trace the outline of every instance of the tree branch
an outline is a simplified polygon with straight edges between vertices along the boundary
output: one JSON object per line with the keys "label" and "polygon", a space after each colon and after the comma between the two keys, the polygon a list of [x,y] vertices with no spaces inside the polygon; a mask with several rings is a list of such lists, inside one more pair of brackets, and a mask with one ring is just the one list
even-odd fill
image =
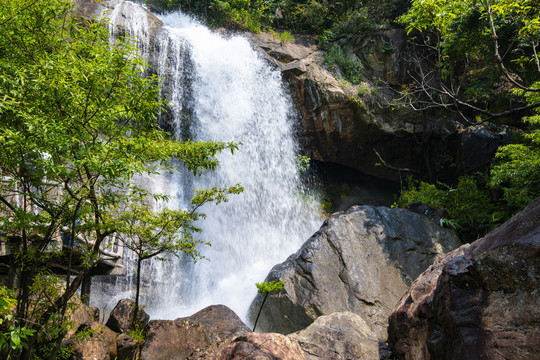
{"label": "tree branch", "polygon": [[381,165],[391,170],[401,172],[407,172],[415,174],[419,174],[419,172],[413,169],[403,168],[398,168],[391,165],[386,162],[377,151],[373,148],[373,150],[381,162]]}
{"label": "tree branch", "polygon": [[540,92],[540,89],[533,88],[527,87],[515,80],[515,76],[505,67],[503,60],[499,52],[499,46],[498,37],[495,26],[491,4],[491,0],[487,0],[487,10],[489,18],[492,35],[493,40],[494,44],[495,57],[501,68],[503,72],[509,81],[517,87],[525,91],[530,92]]}

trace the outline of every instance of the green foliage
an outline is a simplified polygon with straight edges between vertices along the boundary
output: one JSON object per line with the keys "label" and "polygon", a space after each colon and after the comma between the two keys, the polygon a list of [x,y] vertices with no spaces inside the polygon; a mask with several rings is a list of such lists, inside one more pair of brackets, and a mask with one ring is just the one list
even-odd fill
{"label": "green foliage", "polygon": [[511,102],[502,100],[512,98],[509,87],[501,88],[501,83],[508,82],[515,86],[518,78],[526,87],[539,79],[540,67],[537,50],[540,39],[540,6],[534,1],[515,1],[505,0],[485,1],[465,0],[453,1],[431,0],[413,0],[410,10],[400,19],[407,26],[408,32],[424,39],[424,43],[433,51],[432,58],[433,64],[440,70],[439,81],[446,82],[447,89],[451,85],[455,90],[458,84],[463,91],[456,94],[461,100],[479,104],[487,108],[501,105],[511,106]]}
{"label": "green foliage", "polygon": [[266,294],[276,292],[284,289],[283,285],[284,283],[283,279],[278,281],[273,281],[257,283],[256,282],[256,286],[258,290],[258,293],[262,294]]}
{"label": "green foliage", "polygon": [[[498,149],[496,156],[497,162],[492,168],[491,173],[491,185],[502,188],[506,202],[514,209],[520,210],[526,206],[534,199],[540,195],[540,112],[538,109],[536,115],[524,118],[524,121],[530,125],[530,131],[524,135],[523,142],[503,146]],[[528,102],[532,103],[540,101],[540,92],[528,92],[526,95]],[[540,82],[536,82],[533,86],[540,88]]]}
{"label": "green foliage", "polygon": [[269,294],[282,290],[284,287],[283,288],[284,281],[282,280],[279,281],[275,280],[277,281],[273,281],[267,282],[265,281],[261,283],[256,283],[257,288],[259,294],[264,294],[264,297],[260,308],[254,323],[253,331],[255,331],[257,323],[263,308],[265,302]]}
{"label": "green foliage", "polygon": [[[430,49],[431,55],[421,54],[424,59],[431,58],[433,68],[437,70],[437,75],[429,79],[417,79],[416,90],[409,90],[409,94],[414,93],[417,108],[428,108],[444,104],[446,108],[456,105],[462,115],[468,115],[477,122],[490,121],[500,117],[523,113],[520,108],[525,101],[536,114],[525,118],[524,136],[513,144],[500,147],[489,174],[480,187],[469,177],[461,177],[456,188],[423,184],[410,188],[403,193],[401,202],[415,200],[446,208],[452,217],[444,222],[453,221],[458,231],[470,240],[474,240],[474,235],[481,235],[523,208],[532,200],[540,195],[540,140],[538,107],[540,103],[540,62],[538,56],[538,46],[540,42],[540,7],[537,1],[517,1],[505,0],[483,1],[464,0],[454,1],[430,0],[413,0],[411,8],[400,20],[407,25],[410,34],[423,39],[424,49]],[[504,198],[498,199],[501,192]],[[423,97],[417,95],[423,92]]]}
{"label": "green foliage", "polygon": [[183,0],[146,0],[145,2],[157,11],[167,11],[179,9],[185,12],[198,16],[202,16],[209,25],[218,26],[225,26],[233,29],[246,30],[257,33],[265,28],[269,27],[275,17],[274,13],[276,6],[276,2],[267,0],[209,0],[205,1]]}
{"label": "green foliage", "polygon": [[439,224],[443,227],[451,228],[455,230],[461,229],[461,226],[454,220],[453,219],[441,218]]}
{"label": "green foliage", "polygon": [[211,6],[212,11],[218,16],[213,19],[223,25],[234,28],[244,29],[255,33],[259,33],[262,27],[261,20],[262,15],[259,8],[252,8],[250,5],[250,0],[214,0]]}
{"label": "green foliage", "polygon": [[140,359],[140,355],[142,350],[142,348],[147,339],[148,335],[148,330],[149,330],[148,326],[141,326],[140,323],[135,323],[129,331],[130,336],[136,341],[136,344],[137,348],[133,356],[134,359]]}
{"label": "green foliage", "polygon": [[147,331],[145,328],[137,326],[138,327],[135,327],[129,331],[130,336],[136,341],[139,346],[141,346],[146,341],[147,335]]}
{"label": "green foliage", "polygon": [[453,228],[457,231],[463,241],[472,241],[483,235],[500,223],[504,215],[499,204],[495,203],[491,198],[487,189],[480,188],[474,178],[467,176],[461,176],[456,187],[450,187],[444,184],[440,183],[436,185],[422,182],[416,186],[410,181],[408,188],[402,192],[401,196],[397,203],[397,206],[403,207],[411,203],[419,201],[427,205],[444,209],[449,213],[450,219],[444,219],[443,224]]}
{"label": "green foliage", "polygon": [[[531,201],[540,196],[540,115],[534,115],[524,119],[531,127],[528,133],[524,134],[521,142],[500,147],[496,153],[495,162],[491,167],[490,174],[485,181],[487,185],[480,188],[473,178],[465,176],[460,177],[457,188],[450,188],[443,184],[435,185],[421,182],[417,187],[409,184],[409,188],[403,192],[397,206],[404,206],[415,201],[419,201],[429,205],[446,209],[450,215],[450,219],[443,219],[443,225],[454,228],[467,241],[474,240],[508,219],[517,212],[525,208]],[[529,102],[537,102],[540,98],[540,93],[530,92],[526,95]],[[503,194],[503,199],[499,200],[493,199],[491,194],[496,194],[501,189]]]}
{"label": "green foliage", "polygon": [[[42,314],[47,313],[52,303],[57,301],[65,292],[65,288],[61,285],[64,279],[48,270],[46,268],[36,275],[30,289],[30,307],[33,311],[29,314],[29,318],[35,322],[40,322],[40,329],[36,330],[33,339],[39,346],[37,359],[47,359],[52,358],[69,360],[73,354],[71,347],[67,346],[62,346],[56,342],[63,337],[69,331],[76,325],[64,314],[73,313],[77,305],[73,300],[68,300],[64,310],[60,309],[52,313],[47,322],[42,322],[40,318]],[[78,337],[82,338],[82,334]]]}
{"label": "green foliage", "polygon": [[281,46],[289,42],[295,41],[293,36],[290,32],[286,31],[284,31],[280,34],[277,33],[273,30],[269,30],[270,34],[276,38],[278,40],[279,40]]}
{"label": "green foliage", "polygon": [[0,286],[0,354],[5,354],[9,360],[12,356],[27,347],[27,338],[33,335],[35,331],[27,329],[23,326],[21,327],[19,323],[15,318],[13,314],[15,310],[16,302],[13,291],[4,286]]}
{"label": "green foliage", "polygon": [[210,25],[245,29],[257,32],[265,28],[279,28],[294,32],[305,32],[315,34],[320,34],[332,28],[340,33],[341,29],[351,35],[355,33],[369,22],[371,28],[375,25],[390,22],[405,11],[408,5],[408,0],[387,0],[375,2],[364,2],[356,0],[339,1],[317,0],[208,0],[204,1],[186,0],[146,0],[147,4],[159,11],[167,11],[179,9],[189,13],[204,17]]}
{"label": "green foliage", "polygon": [[362,97],[366,96],[377,95],[378,90],[377,89],[377,88],[371,86],[367,83],[365,82],[361,82],[357,89],[358,96]]}
{"label": "green foliage", "polygon": [[325,58],[326,63],[335,69],[338,74],[353,84],[359,84],[362,79],[362,73],[364,69],[363,65],[349,47],[345,49],[335,42],[327,51]]}
{"label": "green foliage", "polygon": [[328,198],[324,198],[321,202],[321,207],[323,211],[327,214],[331,214],[333,205],[331,200]]}
{"label": "green foliage", "polygon": [[296,164],[299,172],[302,173],[307,171],[310,167],[310,163],[311,159],[309,157],[301,155],[297,155],[295,158]]}
{"label": "green foliage", "polygon": [[376,23],[373,14],[370,14],[367,8],[363,7],[358,10],[347,13],[344,18],[335,22],[319,36],[319,44],[323,49],[328,50],[333,44],[337,43],[342,46],[346,46],[354,42],[354,39],[358,37],[358,35],[372,32],[375,28]]}
{"label": "green foliage", "polygon": [[172,11],[179,9],[187,13],[195,14],[200,15],[207,14],[209,10],[209,7],[212,1],[204,0],[203,1],[199,0],[143,0],[153,11],[161,12]]}
{"label": "green foliage", "polygon": [[[69,300],[96,264],[100,255],[100,247],[108,236],[125,229],[127,218],[118,215],[120,209],[131,211],[133,223],[147,223],[150,228],[146,234],[165,228],[167,221],[174,223],[186,219],[184,214],[172,212],[153,213],[136,210],[144,193],[147,198],[166,199],[164,195],[146,193],[132,181],[135,176],[170,171],[178,171],[182,167],[197,176],[218,166],[217,153],[226,150],[233,151],[238,147],[235,143],[178,141],[159,128],[156,116],[165,104],[159,97],[158,79],[153,76],[142,77],[149,65],[137,54],[135,43],[127,37],[119,38],[111,45],[106,24],[96,20],[87,21],[74,14],[72,0],[44,1],[0,0],[0,100],[0,175],[0,233],[18,235],[19,242],[13,266],[20,274],[16,309],[12,323],[5,322],[2,334],[15,334],[13,345],[28,358],[59,358],[66,355],[60,341],[71,325],[64,320]],[[60,280],[47,272],[48,261],[61,258],[72,260],[76,249],[84,261],[70,280],[59,286]],[[241,190],[237,186],[227,189],[215,188],[197,191],[191,202],[197,208],[205,203],[225,201],[227,195]],[[179,249],[183,252],[196,254],[195,242],[191,242],[192,220],[203,216],[192,209],[191,218],[181,227],[173,241],[188,242]],[[54,246],[60,230],[69,232],[70,239],[77,239],[77,250],[73,241],[65,250]]]}
{"label": "green foliage", "polygon": [[27,338],[32,336],[36,330],[29,330],[24,327],[20,327],[12,314],[10,314],[0,319],[0,353],[4,353],[7,354],[7,359],[11,359],[12,351],[16,353],[28,347]]}

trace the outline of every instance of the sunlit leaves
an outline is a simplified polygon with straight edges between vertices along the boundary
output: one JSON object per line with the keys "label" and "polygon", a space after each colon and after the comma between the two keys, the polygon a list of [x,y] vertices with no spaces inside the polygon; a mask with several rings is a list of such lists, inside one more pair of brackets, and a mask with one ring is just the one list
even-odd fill
{"label": "sunlit leaves", "polygon": [[278,280],[280,281],[275,280],[277,281],[271,281],[267,282],[265,281],[260,283],[256,283],[256,286],[258,290],[258,293],[263,294],[272,293],[278,291],[283,290],[284,286],[283,287],[284,281],[282,280]]}
{"label": "sunlit leaves", "polygon": [[[71,279],[57,296],[49,298],[50,294],[35,293],[36,301],[42,301],[43,307],[34,307],[31,319],[27,307],[18,306],[19,318],[37,332],[36,338],[42,342],[38,351],[59,345],[64,328],[53,321],[63,322],[58,312],[75,292],[79,283],[99,257],[99,246],[111,233],[122,232],[146,239],[145,258],[159,251],[182,252],[197,258],[198,252],[193,234],[200,230],[192,223],[200,218],[199,207],[210,202],[218,203],[226,200],[226,195],[240,192],[240,187],[218,188],[196,192],[190,209],[155,212],[141,197],[166,201],[168,196],[145,192],[132,181],[138,175],[184,170],[197,175],[213,170],[219,165],[218,154],[223,151],[237,150],[236,143],[214,142],[178,141],[158,127],[157,115],[166,104],[159,96],[158,78],[146,74],[148,65],[138,54],[132,38],[118,38],[111,44],[106,23],[97,19],[83,19],[75,14],[73,0],[0,0],[0,148],[0,232],[18,235],[23,245],[16,257],[17,268],[26,276],[26,291],[21,291],[19,301],[28,304],[32,290],[51,285],[41,282],[52,278],[49,274],[40,277],[52,255],[44,249],[56,239],[60,230],[77,239],[77,249],[84,265]],[[12,344],[19,348],[24,345],[23,334],[9,332]],[[52,325],[57,333],[44,335],[46,324]]]}
{"label": "sunlit leaves", "polygon": [[[183,164],[184,168],[196,175],[218,167],[217,153],[227,149],[234,151],[237,147],[235,143],[177,141],[157,127],[156,116],[164,102],[159,98],[158,79],[152,76],[141,77],[147,65],[136,53],[134,42],[127,38],[119,38],[111,45],[107,28],[99,21],[85,21],[83,27],[80,19],[71,13],[72,3],[68,1],[47,2],[42,0],[27,9],[24,1],[3,1],[5,10],[0,19],[3,24],[1,38],[0,95],[4,100],[0,109],[1,123],[0,130],[0,172],[18,179],[19,183],[45,181],[65,186],[67,191],[57,198],[55,211],[64,212],[83,198],[91,196],[101,201],[77,206],[77,212],[84,212],[87,207],[99,212],[105,211],[110,204],[101,197],[108,189],[129,187],[132,176],[179,167],[175,164]],[[48,201],[30,191],[29,201],[38,206]],[[20,170],[30,164],[34,180]],[[121,196],[115,196],[113,201],[121,201]],[[32,31],[14,31],[25,28]]]}
{"label": "sunlit leaves", "polygon": [[[506,201],[513,207],[517,209],[522,209],[531,201],[540,195],[540,113],[538,110],[536,115],[524,118],[524,121],[531,126],[530,130],[523,135],[523,139],[518,143],[500,147],[496,155],[497,162],[493,167],[491,173],[491,185],[503,188]],[[540,93],[536,92],[526,92],[525,95],[530,104],[540,100]],[[537,88],[540,87],[540,81],[532,85]],[[523,93],[522,89],[517,91]]]}

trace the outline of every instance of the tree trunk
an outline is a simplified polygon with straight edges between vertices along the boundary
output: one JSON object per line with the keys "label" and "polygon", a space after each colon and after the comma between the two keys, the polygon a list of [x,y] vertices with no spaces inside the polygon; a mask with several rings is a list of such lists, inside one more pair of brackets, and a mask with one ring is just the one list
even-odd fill
{"label": "tree trunk", "polygon": [[265,293],[265,296],[262,303],[257,316],[254,324],[253,331],[254,333],[259,318],[262,311],[264,305],[269,293]]}
{"label": "tree trunk", "polygon": [[90,275],[83,279],[81,286],[81,300],[83,304],[89,305],[89,302],[91,290],[91,281],[92,277]]}
{"label": "tree trunk", "polygon": [[133,326],[138,322],[139,318],[139,305],[140,287],[140,283],[141,269],[142,259],[139,257],[137,261],[137,266],[136,285],[135,306],[135,313],[134,320],[132,326]]}

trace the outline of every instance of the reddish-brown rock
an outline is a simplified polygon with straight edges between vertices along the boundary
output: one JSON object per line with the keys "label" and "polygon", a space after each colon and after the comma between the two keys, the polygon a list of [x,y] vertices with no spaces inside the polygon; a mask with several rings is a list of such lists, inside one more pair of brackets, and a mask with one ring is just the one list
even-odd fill
{"label": "reddish-brown rock", "polygon": [[394,353],[401,359],[536,359],[540,351],[540,240],[540,197],[523,211],[482,239],[453,251],[437,261],[416,280],[390,316],[389,341]]}
{"label": "reddish-brown rock", "polygon": [[272,360],[306,360],[303,351],[297,341],[281,334],[273,333],[256,333],[250,332],[237,337],[233,342],[207,357],[206,360]]}
{"label": "reddish-brown rock", "polygon": [[83,303],[76,293],[70,300],[70,304],[66,313],[66,317],[70,320],[68,320],[72,325],[71,329],[69,330],[64,339],[67,340],[71,338],[82,324],[86,323],[90,323],[99,320],[99,310],[98,310]]}
{"label": "reddish-brown rock", "polygon": [[96,360],[106,360],[115,359],[117,354],[117,334],[99,322],[90,322],[80,326],[78,331],[85,331],[89,334],[82,340],[74,341],[72,344],[74,352],[72,359],[75,360],[85,360],[89,359]]}
{"label": "reddish-brown rock", "polygon": [[215,351],[218,347],[226,344],[241,334],[249,331],[249,329],[232,310],[222,305],[215,305],[206,308],[189,317],[172,320],[154,320],[149,322],[149,331],[147,340],[142,349],[141,360],[167,360],[194,359],[203,358],[210,353]]}
{"label": "reddish-brown rock", "polygon": [[[127,299],[121,299],[110,314],[109,318],[106,324],[112,330],[120,333],[128,331],[131,327],[135,319],[135,305],[134,301]],[[140,326],[144,326],[148,323],[149,319],[149,315],[141,309],[139,309],[139,313],[137,321]]]}

